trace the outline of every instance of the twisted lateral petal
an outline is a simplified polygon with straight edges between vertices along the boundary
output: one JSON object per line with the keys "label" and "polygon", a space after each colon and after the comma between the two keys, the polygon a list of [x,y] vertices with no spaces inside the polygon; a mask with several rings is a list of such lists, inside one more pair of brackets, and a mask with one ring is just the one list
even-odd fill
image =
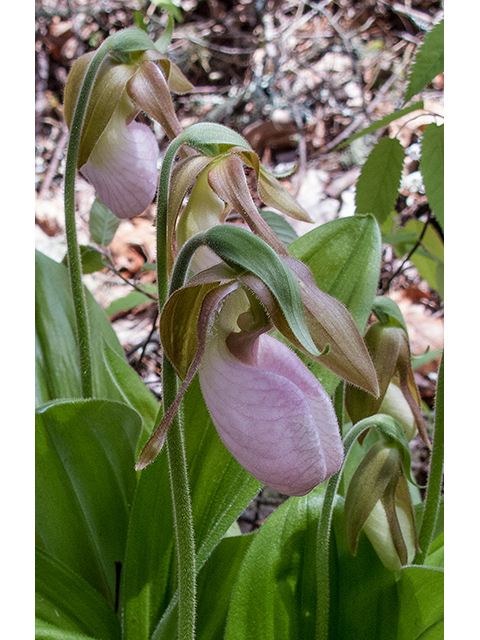
{"label": "twisted lateral petal", "polygon": [[209,339],[199,373],[203,396],[221,439],[241,465],[260,481],[283,494],[298,496],[304,495],[339,470],[343,457],[343,448],[333,406],[323,387],[289,348],[269,335],[261,334],[257,339],[252,350],[242,355],[242,361],[233,355],[227,346],[224,332]]}
{"label": "twisted lateral petal", "polygon": [[157,187],[157,163],[159,155],[158,146],[154,135],[146,125],[133,121],[128,126],[121,118],[113,118],[99,139],[88,160],[81,170],[84,175],[94,186],[101,201],[119,218],[131,218],[141,214],[152,203]]}

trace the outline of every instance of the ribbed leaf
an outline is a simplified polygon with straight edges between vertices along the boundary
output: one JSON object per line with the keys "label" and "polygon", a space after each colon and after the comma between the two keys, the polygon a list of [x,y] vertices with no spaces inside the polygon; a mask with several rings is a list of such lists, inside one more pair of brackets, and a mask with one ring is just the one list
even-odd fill
{"label": "ribbed leaf", "polygon": [[37,618],[50,623],[60,629],[79,632],[106,640],[118,640],[120,636],[120,623],[114,612],[96,590],[62,563],[40,549],[36,549],[36,564],[35,569],[36,609],[35,613]]}
{"label": "ribbed leaf", "polygon": [[356,188],[356,213],[361,214],[373,213],[381,224],[394,208],[400,183],[404,158],[404,151],[399,140],[395,138],[382,138],[371,151],[362,169]]}
{"label": "ribbed leaf", "polygon": [[[163,639],[170,640],[170,625],[177,615],[169,616],[153,635],[157,623],[174,596],[176,588],[171,496],[166,452],[162,450],[155,462],[142,471],[133,507],[124,569],[123,614],[125,637],[133,637],[137,640]],[[224,446],[216,432],[203,399],[196,378],[186,392],[184,403],[185,439],[191,491],[197,554],[197,570],[199,571],[231,525],[260,489],[259,483],[239,465]],[[173,610],[175,598],[171,604]]]}
{"label": "ribbed leaf", "polygon": [[105,400],[85,400],[69,401],[63,400],[38,408],[36,419],[36,530],[39,546],[80,576],[101,593],[112,608],[115,602],[116,584],[115,562],[123,562],[130,508],[136,485],[136,478],[134,469],[136,448],[141,429],[141,419],[137,412],[123,404]]}
{"label": "ribbed leaf", "polygon": [[397,583],[398,596],[400,604],[398,633],[397,640],[442,640],[444,636],[443,632],[444,608],[444,575],[443,570],[437,568],[421,566],[411,566],[401,569],[400,578]]}
{"label": "ribbed leaf", "polygon": [[117,399],[137,410],[143,421],[143,432],[138,447],[142,446],[155,427],[160,405],[148,388],[134,370],[111,348],[107,342],[103,343],[103,359],[105,370],[110,376],[110,383],[108,389],[108,395],[112,398]]}
{"label": "ribbed leaf", "polygon": [[98,640],[98,638],[93,638],[82,633],[60,629],[55,627],[49,623],[36,618],[35,621],[35,640]]}
{"label": "ribbed leaf", "polygon": [[[35,313],[36,333],[36,400],[38,405],[54,399],[78,397],[82,396],[74,312],[67,268],[36,251],[35,275],[36,299]],[[124,358],[123,350],[114,331],[105,314],[87,290],[86,294],[90,323],[94,384],[94,392],[97,397],[105,397],[108,386],[109,375],[105,370],[102,354],[104,340],[119,357]]]}

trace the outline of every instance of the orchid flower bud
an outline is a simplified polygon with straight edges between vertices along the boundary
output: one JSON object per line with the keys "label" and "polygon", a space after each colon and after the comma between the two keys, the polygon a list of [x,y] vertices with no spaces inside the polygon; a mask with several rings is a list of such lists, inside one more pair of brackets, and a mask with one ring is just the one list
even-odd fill
{"label": "orchid flower bud", "polygon": [[397,381],[394,379],[389,385],[377,413],[387,414],[398,421],[402,428],[408,441],[412,440],[416,436],[417,430],[416,419]]}
{"label": "orchid flower bud", "polygon": [[[155,135],[146,125],[133,121],[141,109],[162,125],[169,137],[174,137],[182,131],[174,110],[169,90],[187,91],[193,88],[177,68],[154,49],[152,44],[152,50],[132,53],[126,62],[124,55],[120,60],[113,53],[102,62],[92,89],[83,125],[78,156],[78,167],[95,188],[100,199],[119,218],[130,218],[141,214],[153,200],[157,186],[157,165],[159,153]],[[85,75],[94,52],[80,57],[72,68],[66,84],[64,106],[67,125],[71,127],[76,104]]]}
{"label": "orchid flower bud", "polygon": [[420,396],[414,379],[411,361],[411,354],[408,336],[406,330],[400,326],[387,323],[377,322],[370,327],[365,336],[365,342],[370,352],[377,373],[380,389],[380,395],[376,398],[351,385],[347,385],[345,400],[348,413],[354,423],[380,412],[388,414],[397,419],[404,429],[407,439],[411,440],[418,430],[425,442],[429,445],[429,439],[422,413]]}
{"label": "orchid flower bud", "polygon": [[412,562],[418,546],[416,534],[414,513],[402,465],[400,451],[393,445],[388,445],[382,441],[378,441],[369,450],[358,467],[349,484],[345,501],[344,517],[346,536],[352,555],[356,554],[360,532],[364,531],[385,567],[393,571],[399,570],[403,566]]}

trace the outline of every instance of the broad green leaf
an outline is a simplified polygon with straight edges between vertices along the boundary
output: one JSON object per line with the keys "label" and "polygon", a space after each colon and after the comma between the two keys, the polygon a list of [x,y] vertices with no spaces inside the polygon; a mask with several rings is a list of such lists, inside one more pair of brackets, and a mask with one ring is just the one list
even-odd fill
{"label": "broad green leaf", "polygon": [[373,213],[381,225],[394,208],[398,193],[405,153],[398,138],[381,138],[369,155],[362,169],[356,188],[356,214],[362,214]]}
{"label": "broad green leaf", "polygon": [[425,560],[425,565],[433,567],[444,568],[444,533],[442,532],[434,541],[429,549],[429,553]]}
{"label": "broad green leaf", "polygon": [[[164,449],[154,463],[145,468],[141,473],[132,511],[124,572],[123,605],[124,637],[133,637],[137,640],[163,639],[168,640],[172,637],[169,633],[171,617],[152,635],[159,620],[174,596],[176,590],[173,522],[167,457]],[[197,570],[199,571],[229,528],[260,489],[259,483],[239,465],[222,443],[214,427],[203,399],[196,377],[184,396],[184,431],[191,492],[197,555]]]}
{"label": "broad green leaf", "polygon": [[112,608],[115,602],[116,584],[115,562],[123,562],[131,504],[136,486],[135,463],[136,448],[141,429],[141,419],[137,412],[123,404],[106,400],[62,400],[39,407],[36,417],[36,532],[39,546],[80,576],[101,593]]}
{"label": "broad green leaf", "polygon": [[351,556],[346,539],[343,516],[343,500],[338,497],[333,516],[331,540],[329,640],[384,640],[388,638],[397,638],[399,604],[397,595],[395,574],[384,567],[365,534],[361,532],[356,557]]}
{"label": "broad green leaf", "polygon": [[[238,579],[233,592],[228,618],[225,640],[302,640],[315,637],[316,625],[316,566],[315,561],[318,520],[323,501],[323,489],[319,488],[301,498],[291,498],[269,517],[257,533],[240,568]],[[333,518],[330,569],[331,576],[330,627],[329,639],[334,640],[382,640],[395,637],[398,604],[394,574],[383,567],[366,537],[362,534],[356,558],[352,556],[345,540],[343,520],[343,500],[338,498]]]}
{"label": "broad green leaf", "polygon": [[444,574],[441,569],[423,566],[409,566],[403,568],[400,573],[400,578],[397,583],[398,596],[400,605],[398,631],[397,640],[443,640],[444,600]]}
{"label": "broad green leaf", "polygon": [[59,629],[47,622],[36,618],[35,621],[35,640],[98,640],[98,638],[94,638],[78,632]]}
{"label": "broad green leaf", "polygon": [[316,600],[315,575],[315,552],[318,518],[322,502],[322,490],[318,489],[301,498],[291,498],[271,515],[257,532],[241,566],[233,592],[228,617],[225,640],[297,640],[315,637]]}
{"label": "broad green leaf", "polygon": [[350,144],[357,139],[373,132],[410,113],[417,110],[424,109],[424,104],[422,100],[403,109],[396,111],[373,123],[364,129],[348,138],[348,139],[340,144],[337,148],[339,150]]}
{"label": "broad green leaf", "polygon": [[[292,256],[304,262],[310,269],[319,288],[344,304],[352,315],[359,330],[363,334],[375,298],[381,263],[381,238],[377,222],[373,216],[356,216],[331,221],[309,232],[291,244],[289,250]],[[321,365],[302,357],[329,393],[332,392],[339,380],[337,376]]]}
{"label": "broad green leaf", "polygon": [[413,65],[405,97],[405,103],[418,93],[438,75],[444,70],[444,19],[426,35],[426,36],[416,55],[415,61]]}
{"label": "broad green leaf", "polygon": [[[196,640],[224,640],[224,636],[227,614],[233,588],[237,578],[239,568],[247,550],[253,539],[255,534],[238,535],[222,539],[199,573],[197,585],[197,617]],[[151,638],[151,640],[166,640],[177,637],[178,625],[178,613],[176,596],[174,597]]]}
{"label": "broad green leaf", "polygon": [[101,246],[108,246],[112,241],[116,231],[120,224],[120,219],[111,212],[97,197],[94,201],[91,208],[89,216],[89,230],[92,241]]}
{"label": "broad green leaf", "polygon": [[65,565],[40,549],[36,549],[35,581],[36,597],[36,607],[35,614],[37,618],[50,623],[54,626],[67,631],[75,631],[107,640],[116,640],[120,638],[120,625],[117,616],[95,589]]}
{"label": "broad green leaf", "polygon": [[124,402],[129,405],[139,413],[142,418],[144,429],[137,448],[143,447],[148,437],[157,425],[156,423],[160,406],[158,402],[148,388],[134,370],[111,348],[107,342],[103,343],[103,359],[105,370],[110,376],[110,384],[108,388],[108,397]]}
{"label": "broad green leaf", "polygon": [[287,246],[297,239],[298,239],[298,235],[289,222],[282,216],[274,211],[266,210],[260,210],[261,215],[271,228],[277,235]]}
{"label": "broad green leaf", "polygon": [[444,125],[438,126],[432,123],[425,128],[422,140],[422,150],[420,163],[419,167],[422,174],[425,190],[429,203],[442,230],[444,226]]}
{"label": "broad green leaf", "polygon": [[[75,319],[67,268],[36,251],[35,275],[36,299],[35,307],[36,351],[36,401],[38,405],[59,398],[82,397],[76,338]],[[88,291],[86,291],[87,304],[90,321],[94,383],[94,389],[96,397],[105,397],[105,387],[109,377],[104,368],[102,353],[103,341],[107,342],[111,349],[121,357],[124,357],[123,350],[107,317]]]}
{"label": "broad green leaf", "polygon": [[197,586],[198,592],[197,640],[223,640],[228,610],[233,588],[236,582],[238,572],[246,552],[253,540],[255,533],[246,535],[239,535],[223,539],[213,552],[199,574]]}

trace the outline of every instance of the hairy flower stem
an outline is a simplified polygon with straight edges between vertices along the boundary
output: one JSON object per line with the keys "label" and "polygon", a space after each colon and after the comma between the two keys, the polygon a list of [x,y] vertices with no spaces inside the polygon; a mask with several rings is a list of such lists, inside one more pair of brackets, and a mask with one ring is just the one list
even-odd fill
{"label": "hairy flower stem", "polygon": [[434,534],[440,500],[443,472],[444,452],[444,359],[442,356],[438,380],[435,413],[435,428],[434,432],[429,476],[423,516],[421,528],[419,535],[419,546],[421,551],[417,553],[414,559],[414,564],[423,564],[428,553]]}
{"label": "hairy flower stem", "polygon": [[[168,460],[172,498],[174,527],[177,557],[178,575],[179,611],[178,636],[179,640],[193,640],[195,636],[196,592],[195,542],[194,538],[193,519],[183,429],[183,412],[181,406],[168,431],[166,442],[166,448]],[[168,359],[164,354],[163,359],[163,373],[162,378],[164,407],[168,407],[174,402],[177,391],[177,380],[175,370]]]}
{"label": "hairy flower stem", "polygon": [[317,532],[316,563],[317,588],[316,619],[316,631],[315,640],[328,640],[329,634],[330,588],[330,572],[329,560],[331,527],[335,502],[344,468],[350,451],[357,438],[368,429],[372,427],[391,435],[391,423],[395,422],[389,416],[375,415],[359,421],[347,434],[344,439],[344,459],[338,472],[329,479],[326,489]]}
{"label": "hairy flower stem", "polygon": [[69,142],[67,150],[64,186],[64,197],[65,219],[69,271],[76,325],[80,363],[80,372],[83,397],[88,398],[93,396],[93,385],[92,362],[87,305],[82,279],[82,268],[76,228],[75,213],[75,186],[76,170],[83,124],[90,94],[97,73],[101,63],[111,50],[111,45],[107,39],[101,46],[93,58],[86,73],[75,108],[71,126]]}
{"label": "hairy flower stem", "polygon": [[90,96],[99,68],[106,57],[113,52],[121,56],[128,56],[131,51],[143,50],[154,47],[145,33],[137,29],[129,29],[114,34],[105,40],[94,55],[87,69],[78,97],[71,124],[69,142],[67,150],[64,186],[64,197],[65,219],[69,271],[73,300],[80,361],[80,371],[83,397],[88,398],[93,396],[93,382],[92,361],[88,315],[85,293],[82,280],[82,268],[75,221],[75,179],[82,132]]}
{"label": "hairy flower stem", "polygon": [[[183,409],[181,405],[169,428],[166,439],[166,447],[168,460],[172,498],[178,573],[179,614],[178,633],[179,640],[193,640],[195,636],[196,596],[196,565],[193,520],[183,428]],[[171,167],[179,144],[174,142],[167,150],[162,167],[160,179],[157,214],[157,277],[160,315],[167,298],[168,276],[166,257],[168,191]],[[180,253],[174,267],[168,293],[171,294],[185,282],[191,258],[194,252],[202,243],[201,238],[189,241]],[[162,373],[163,403],[164,412],[174,403],[178,388],[176,373],[170,361],[164,353]]]}

